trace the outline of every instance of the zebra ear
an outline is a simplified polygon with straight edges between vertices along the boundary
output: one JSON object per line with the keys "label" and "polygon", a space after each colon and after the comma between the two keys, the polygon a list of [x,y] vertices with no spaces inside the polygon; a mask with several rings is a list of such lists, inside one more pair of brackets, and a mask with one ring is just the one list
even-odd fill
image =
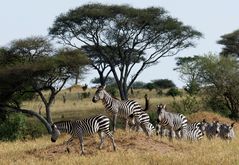
{"label": "zebra ear", "polygon": [[235,123],[234,121],[231,125],[231,127],[233,127]]}
{"label": "zebra ear", "polygon": [[206,119],[203,119],[203,122],[206,123]]}
{"label": "zebra ear", "polygon": [[166,109],[166,104],[165,105],[164,103],[163,108]]}
{"label": "zebra ear", "polygon": [[103,84],[102,89],[105,89],[106,87],[106,85],[104,85]]}

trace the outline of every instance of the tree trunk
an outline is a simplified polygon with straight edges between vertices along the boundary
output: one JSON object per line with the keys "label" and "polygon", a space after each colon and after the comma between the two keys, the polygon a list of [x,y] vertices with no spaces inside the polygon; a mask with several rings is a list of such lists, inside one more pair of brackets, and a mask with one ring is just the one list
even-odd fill
{"label": "tree trunk", "polygon": [[46,113],[46,117],[48,122],[52,124],[53,123],[50,109],[50,104],[46,104],[48,105],[45,105]]}

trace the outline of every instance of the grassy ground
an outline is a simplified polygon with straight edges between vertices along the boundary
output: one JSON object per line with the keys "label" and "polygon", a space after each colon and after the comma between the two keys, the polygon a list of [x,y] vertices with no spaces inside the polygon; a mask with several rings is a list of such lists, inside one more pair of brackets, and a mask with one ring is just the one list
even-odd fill
{"label": "grassy ground", "polygon": [[[0,142],[0,164],[6,165],[11,164],[60,164],[81,164],[86,165],[93,164],[105,164],[110,165],[115,164],[120,165],[151,164],[149,165],[164,164],[190,164],[194,165],[201,164],[215,165],[222,164],[235,165],[239,164],[239,139],[236,138],[230,142],[224,141],[220,139],[214,139],[210,141],[205,138],[198,142],[192,142],[175,140],[171,142],[166,138],[162,138],[155,136],[151,137],[147,137],[142,133],[128,132],[118,129],[114,136],[118,150],[114,153],[110,140],[107,139],[102,150],[97,149],[99,139],[97,135],[84,138],[85,144],[86,155],[82,156],[79,155],[79,143],[77,139],[73,141],[70,147],[70,153],[66,152],[66,148],[62,143],[70,137],[67,135],[63,134],[55,144],[50,142],[50,134],[34,140],[32,140],[9,142]],[[82,100],[77,98],[77,92],[83,92],[79,89],[74,89],[71,93],[67,91],[60,93],[52,107],[52,112],[54,121],[72,119],[80,119],[94,114],[105,113],[101,102],[95,104],[91,102],[91,97]],[[190,121],[198,121],[205,118],[209,121],[216,120],[230,124],[232,121],[217,114],[206,112],[199,112],[188,116]],[[154,93],[150,93],[151,103],[150,111],[156,110],[156,105],[159,103],[169,103],[173,98],[157,97]],[[40,101],[24,102],[24,105],[27,108],[33,109],[37,111],[41,105]],[[140,91],[134,99],[144,105],[143,94],[148,91]],[[62,98],[63,94],[69,96],[65,103],[63,103]],[[235,129],[236,135],[239,130],[239,123],[236,123]]]}

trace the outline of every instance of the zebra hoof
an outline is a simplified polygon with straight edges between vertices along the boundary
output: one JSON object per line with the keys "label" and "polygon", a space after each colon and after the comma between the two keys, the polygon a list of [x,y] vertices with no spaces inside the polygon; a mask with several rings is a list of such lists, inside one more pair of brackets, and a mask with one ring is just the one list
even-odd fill
{"label": "zebra hoof", "polygon": [[67,146],[66,150],[69,154],[70,152],[70,150]]}

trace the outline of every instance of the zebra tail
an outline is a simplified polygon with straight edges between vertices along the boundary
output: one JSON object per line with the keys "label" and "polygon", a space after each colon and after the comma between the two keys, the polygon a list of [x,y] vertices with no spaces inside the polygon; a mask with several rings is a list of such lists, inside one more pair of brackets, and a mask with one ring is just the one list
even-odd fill
{"label": "zebra tail", "polygon": [[144,107],[143,111],[147,111],[149,108],[149,100],[147,95],[146,93],[144,97],[145,99],[145,109]]}

